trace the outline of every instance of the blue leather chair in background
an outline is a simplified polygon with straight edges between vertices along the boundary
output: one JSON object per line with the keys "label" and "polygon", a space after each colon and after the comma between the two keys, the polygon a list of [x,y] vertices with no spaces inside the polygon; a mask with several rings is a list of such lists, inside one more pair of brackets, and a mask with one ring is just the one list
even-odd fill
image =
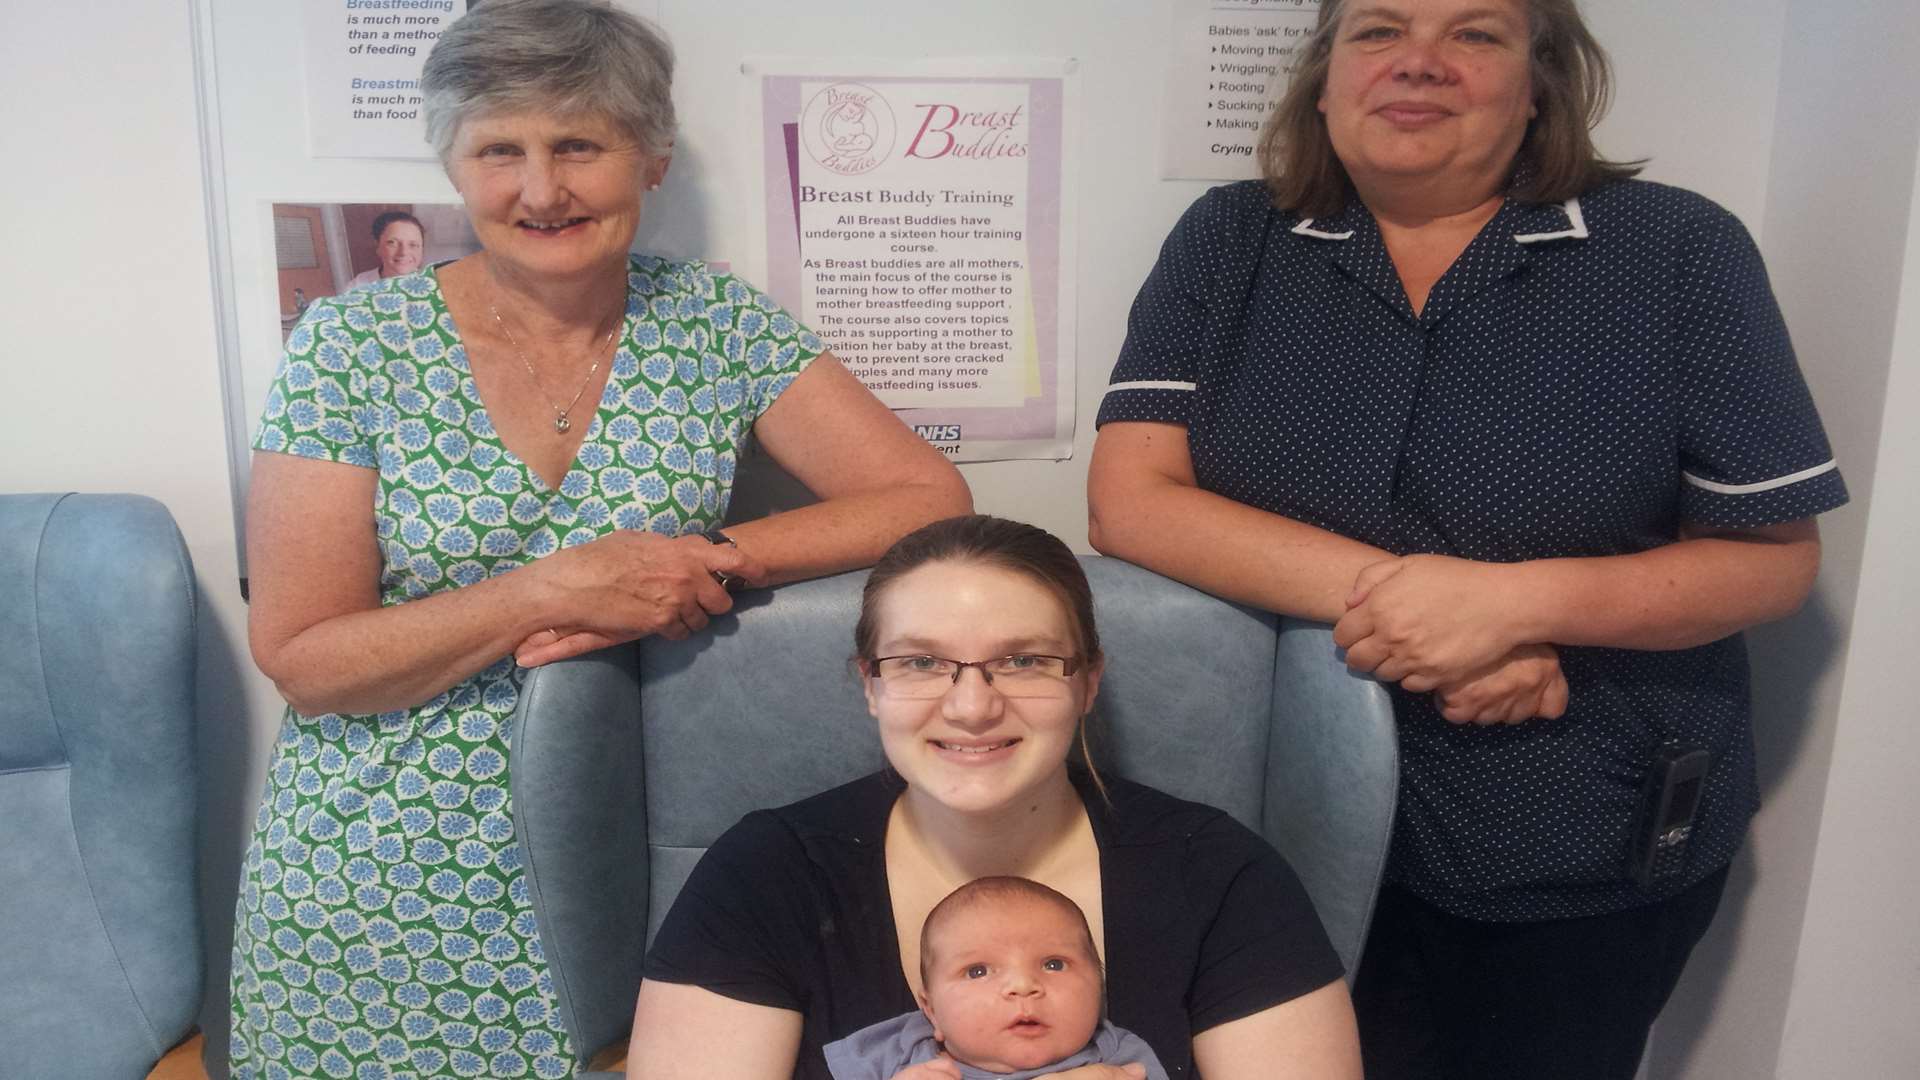
{"label": "blue leather chair in background", "polygon": [[122,495],[0,495],[0,818],[0,1078],[141,1078],[191,1030],[202,997],[203,957],[196,879],[195,646],[193,577],[186,549],[167,509],[151,499]]}
{"label": "blue leather chair in background", "polygon": [[[513,795],[519,838],[563,1019],[581,1048],[616,1048],[628,1029],[645,946],[704,849],[747,811],[799,799],[882,767],[884,759],[849,658],[863,572],[747,595],[738,611],[686,642],[649,641],[637,649],[616,649],[535,671],[523,689],[514,731]],[[1346,672],[1324,627],[1251,612],[1117,560],[1087,557],[1099,627],[1109,661],[1093,723],[1097,760],[1118,774],[1224,809],[1274,842],[1299,872],[1351,976],[1359,956],[1386,853],[1396,791],[1397,751],[1390,705],[1381,687]]]}

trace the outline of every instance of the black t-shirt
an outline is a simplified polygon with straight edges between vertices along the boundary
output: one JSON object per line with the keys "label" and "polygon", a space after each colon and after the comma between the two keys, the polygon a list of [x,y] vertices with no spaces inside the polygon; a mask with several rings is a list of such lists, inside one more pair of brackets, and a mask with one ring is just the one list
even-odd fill
{"label": "black t-shirt", "polygon": [[[645,962],[646,979],[696,985],[737,1000],[801,1012],[805,1024],[795,1077],[828,1080],[823,1045],[917,1007],[903,974],[885,872],[884,839],[888,816],[904,785],[887,770],[789,806],[750,814],[721,837],[701,860],[667,916]],[[1080,770],[1072,770],[1099,848],[1110,1020],[1147,1040],[1173,1077],[1192,1075],[1192,1035],[1294,998],[1338,979],[1343,971],[1303,888],[1285,860],[1265,841],[1221,811],[1119,779],[1108,780],[1109,803]]]}

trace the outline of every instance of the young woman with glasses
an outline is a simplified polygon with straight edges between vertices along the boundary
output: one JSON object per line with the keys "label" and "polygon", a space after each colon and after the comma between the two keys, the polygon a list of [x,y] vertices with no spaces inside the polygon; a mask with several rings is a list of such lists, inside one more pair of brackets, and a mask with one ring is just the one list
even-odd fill
{"label": "young woman with glasses", "polygon": [[[737,1080],[829,1077],[821,1047],[917,1007],[920,927],[932,906],[959,885],[986,875],[1029,877],[1067,895],[1085,912],[1108,974],[1108,1017],[1147,1040],[1173,1076],[1199,1071],[1211,1079],[1360,1076],[1357,1037],[1340,966],[1298,881],[1273,848],[1222,812],[1116,778],[1097,778],[1085,756],[1082,728],[1094,704],[1104,667],[1086,578],[1067,546],[1041,529],[973,515],[934,523],[897,542],[868,577],[855,636],[856,658],[890,769],[795,804],[749,815],[711,847],[670,911],[648,958],[628,1061],[631,1077]],[[1062,1080],[1117,1080],[1140,1076],[1135,1067],[1096,1065],[1054,1074]]]}

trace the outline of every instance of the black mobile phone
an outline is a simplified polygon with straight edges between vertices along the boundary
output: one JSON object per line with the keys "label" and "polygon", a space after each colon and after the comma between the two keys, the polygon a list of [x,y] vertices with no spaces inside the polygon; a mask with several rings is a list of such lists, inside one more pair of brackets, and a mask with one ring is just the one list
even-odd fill
{"label": "black mobile phone", "polygon": [[1681,874],[1685,867],[1689,841],[1712,754],[1704,747],[1670,742],[1656,749],[1644,789],[1640,819],[1636,826],[1628,870],[1630,877],[1642,886],[1652,886]]}

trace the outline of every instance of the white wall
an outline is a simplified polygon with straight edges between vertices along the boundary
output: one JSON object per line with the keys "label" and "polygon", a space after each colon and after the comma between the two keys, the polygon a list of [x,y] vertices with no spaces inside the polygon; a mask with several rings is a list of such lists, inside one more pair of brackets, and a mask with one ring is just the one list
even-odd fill
{"label": "white wall", "polygon": [[0,35],[0,87],[8,162],[0,172],[0,205],[7,207],[7,252],[0,276],[0,348],[0,491],[136,491],[166,503],[185,535],[198,580],[200,750],[204,905],[214,1012],[224,1008],[229,928],[245,824],[257,793],[279,703],[247,660],[226,463],[196,108],[190,11],[185,0],[153,4],[69,0],[61,4],[9,4],[7,33]]}
{"label": "white wall", "polygon": [[1920,189],[1915,190],[1909,213],[1892,355],[1908,362],[1894,364],[1886,387],[1884,420],[1861,570],[1871,588],[1862,591],[1854,619],[1839,704],[1844,723],[1836,731],[1812,880],[1782,1037],[1778,1075],[1790,1078],[1920,1076],[1920,938],[1911,904],[1920,893],[1920,870],[1911,823],[1920,819],[1920,786],[1914,783],[1912,763],[1920,760],[1920,726],[1913,722],[1913,695],[1906,683],[1916,639],[1913,620],[1920,609],[1920,569],[1912,555],[1920,533],[1920,488],[1912,472],[1920,457],[1920,428],[1909,420],[1920,408],[1920,298]]}
{"label": "white wall", "polygon": [[[1832,758],[1836,735],[1851,733],[1841,722],[1842,665],[1854,623],[1856,594],[1865,602],[1885,587],[1876,581],[1862,591],[1861,556],[1870,510],[1887,489],[1877,462],[1906,240],[1920,102],[1920,73],[1910,61],[1920,37],[1920,11],[1908,0],[1865,0],[1849,4],[1794,0],[1786,5],[1765,215],[1757,231],[1803,365],[1854,496],[1854,504],[1823,519],[1824,565],[1815,593],[1799,616],[1751,634],[1757,745],[1764,804],[1746,848],[1735,863],[1721,914],[1699,949],[1655,1035],[1651,1076],[1774,1076],[1797,967],[1810,958],[1800,928],[1808,921],[1808,889],[1821,883],[1814,864],[1824,802],[1855,783],[1848,765]],[[1869,994],[1911,995],[1910,985],[1863,987]],[[1712,80],[1688,79],[1679,97]],[[1781,1069],[1782,1076],[1836,1075]]]}
{"label": "white wall", "polygon": [[[13,225],[0,296],[6,393],[0,396],[0,490],[136,490],[162,499],[182,524],[201,580],[205,895],[210,953],[209,1027],[223,1030],[227,926],[238,859],[280,704],[247,660],[235,562],[193,86],[193,0],[141,5],[75,0],[18,9],[0,48],[0,100],[10,104],[4,124],[12,159],[0,177]],[[1601,137],[1611,154],[1654,157],[1649,176],[1701,189],[1737,211],[1763,240],[1807,367],[1859,499],[1877,479],[1920,463],[1912,438],[1879,445],[1880,413],[1905,234],[1862,210],[1912,198],[1914,75],[1897,63],[1916,41],[1908,0],[1867,0],[1840,11],[1812,0],[1590,0],[1590,18],[1621,69],[1619,102]],[[1077,55],[1088,122],[1081,144],[1080,432],[1073,461],[969,466],[981,507],[1048,526],[1085,549],[1081,494],[1092,419],[1130,300],[1174,217],[1205,185],[1154,181],[1164,2],[983,0],[968,5],[811,0],[803,9],[779,0],[661,0],[661,14],[684,60],[680,96],[687,135],[670,196],[648,227],[665,248],[721,255],[744,238],[729,177],[737,174],[732,76],[741,52]],[[1856,847],[1890,831],[1874,799],[1899,795],[1870,729],[1833,729],[1840,702],[1836,649],[1849,619],[1862,542],[1870,581],[1891,572],[1890,539],[1913,520],[1912,496],[1887,524],[1847,510],[1829,527],[1830,569],[1817,610],[1760,643],[1769,800],[1740,889],[1662,1031],[1656,1076],[1769,1076],[1786,1027],[1785,1061],[1820,1062],[1826,1040],[1844,1033],[1884,1062],[1909,1051],[1893,1020],[1856,1030],[1828,1003],[1857,958],[1877,960],[1875,991],[1913,1013],[1897,994],[1900,962],[1850,926],[1874,918],[1888,936],[1904,928],[1848,890],[1881,850]],[[222,116],[233,205],[275,198],[447,198],[433,167],[301,159],[296,5],[290,0],[206,0],[222,61]],[[1848,668],[1844,704],[1894,723],[1892,688],[1869,674],[1894,670],[1892,649],[1912,639],[1892,590],[1911,571],[1869,591],[1860,631],[1880,648]],[[1920,339],[1920,302],[1908,297],[1903,345]],[[258,215],[235,219],[236,245],[257,244]],[[261,304],[257,280],[234,282],[237,304]],[[1916,404],[1912,379],[1892,384],[1889,405]],[[1833,826],[1818,833],[1823,801]]]}

